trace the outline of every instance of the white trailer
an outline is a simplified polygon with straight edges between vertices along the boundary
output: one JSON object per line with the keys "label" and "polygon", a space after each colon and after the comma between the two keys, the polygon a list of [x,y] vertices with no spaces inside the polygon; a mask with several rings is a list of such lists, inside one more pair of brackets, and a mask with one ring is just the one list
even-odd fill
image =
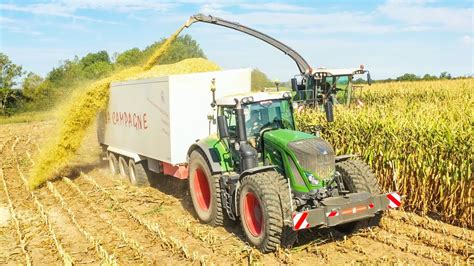
{"label": "white trailer", "polygon": [[233,94],[251,92],[251,69],[232,70],[187,74],[166,76],[149,79],[135,80],[111,83],[110,98],[107,110],[100,115],[98,121],[98,134],[99,142],[107,152],[112,169],[117,173],[127,176],[129,171],[132,183],[136,182],[134,174],[129,168],[133,162],[146,161],[145,169],[136,169],[136,171],[148,171],[161,172],[181,178],[187,178],[186,168],[182,167],[186,162],[186,158],[189,147],[198,140],[216,132],[215,120],[208,117],[217,117],[216,110],[211,107],[212,98],[211,85],[213,80],[217,89],[215,93],[216,98]]}

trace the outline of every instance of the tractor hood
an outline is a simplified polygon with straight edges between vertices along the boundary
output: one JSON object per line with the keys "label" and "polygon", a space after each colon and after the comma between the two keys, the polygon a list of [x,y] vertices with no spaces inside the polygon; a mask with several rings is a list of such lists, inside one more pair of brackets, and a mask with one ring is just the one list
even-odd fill
{"label": "tractor hood", "polygon": [[285,151],[294,162],[298,169],[299,174],[312,186],[316,186],[321,183],[320,181],[326,182],[333,178],[335,167],[335,153],[330,143],[319,137],[309,134],[297,131],[282,129],[266,132],[264,136],[264,142],[268,141],[277,146],[283,151]]}
{"label": "tractor hood", "polygon": [[269,141],[278,146],[279,146],[284,149],[288,146],[288,143],[301,140],[315,138],[315,136],[314,135],[298,131],[291,130],[287,129],[276,129],[278,130],[273,130],[266,133],[265,133],[264,137],[265,141]]}

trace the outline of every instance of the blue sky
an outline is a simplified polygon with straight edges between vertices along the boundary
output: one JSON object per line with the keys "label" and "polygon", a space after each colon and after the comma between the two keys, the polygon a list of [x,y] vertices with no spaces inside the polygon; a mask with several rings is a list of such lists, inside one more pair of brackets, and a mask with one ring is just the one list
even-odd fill
{"label": "blue sky", "polygon": [[[473,1],[399,1],[395,0],[381,1],[280,1],[276,2],[260,1],[215,1],[209,2],[197,0],[156,1],[140,0],[80,0],[24,1],[0,0],[0,51],[7,54],[15,63],[23,65],[24,69],[44,75],[63,60],[106,49],[110,54],[123,51],[134,47],[143,48],[157,40],[168,36],[184,23],[191,14],[198,13],[211,14],[255,28],[284,42],[302,54],[313,67],[328,67],[335,68],[356,67],[363,63],[375,79],[397,76],[407,72],[419,74],[438,74],[444,70],[456,75],[473,74],[474,42]],[[264,71],[273,79],[287,80],[298,72],[295,64],[288,57],[265,43],[238,32],[198,22],[184,32],[192,35],[200,44],[209,58],[225,68],[256,67]]]}

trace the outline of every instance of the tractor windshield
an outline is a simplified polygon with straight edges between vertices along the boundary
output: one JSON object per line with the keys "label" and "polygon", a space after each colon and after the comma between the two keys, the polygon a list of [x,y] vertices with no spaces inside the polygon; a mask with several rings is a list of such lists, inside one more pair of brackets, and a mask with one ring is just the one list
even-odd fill
{"label": "tractor windshield", "polygon": [[268,100],[257,102],[252,103],[245,105],[244,110],[246,121],[246,128],[247,136],[258,136],[262,129],[268,128],[273,129],[283,128],[284,129],[295,129],[293,115],[292,116],[291,103],[287,100],[279,99],[277,100]]}
{"label": "tractor windshield", "polygon": [[333,103],[338,104],[346,104],[350,99],[351,87],[350,89],[351,84],[352,76],[348,75],[340,75],[338,76],[330,76],[325,78],[326,86],[330,86],[331,90],[332,88],[332,93],[334,97],[333,99]]}

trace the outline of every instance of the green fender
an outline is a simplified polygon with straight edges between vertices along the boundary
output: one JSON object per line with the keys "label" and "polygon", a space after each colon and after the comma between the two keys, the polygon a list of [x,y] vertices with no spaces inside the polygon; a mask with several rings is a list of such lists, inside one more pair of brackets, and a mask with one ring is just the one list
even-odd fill
{"label": "green fender", "polygon": [[222,140],[220,140],[214,135],[209,136],[209,137],[199,140],[195,143],[191,145],[188,150],[187,157],[188,164],[189,162],[189,158],[192,152],[197,150],[201,152],[208,162],[211,170],[213,174],[231,171],[233,167],[230,154]]}

